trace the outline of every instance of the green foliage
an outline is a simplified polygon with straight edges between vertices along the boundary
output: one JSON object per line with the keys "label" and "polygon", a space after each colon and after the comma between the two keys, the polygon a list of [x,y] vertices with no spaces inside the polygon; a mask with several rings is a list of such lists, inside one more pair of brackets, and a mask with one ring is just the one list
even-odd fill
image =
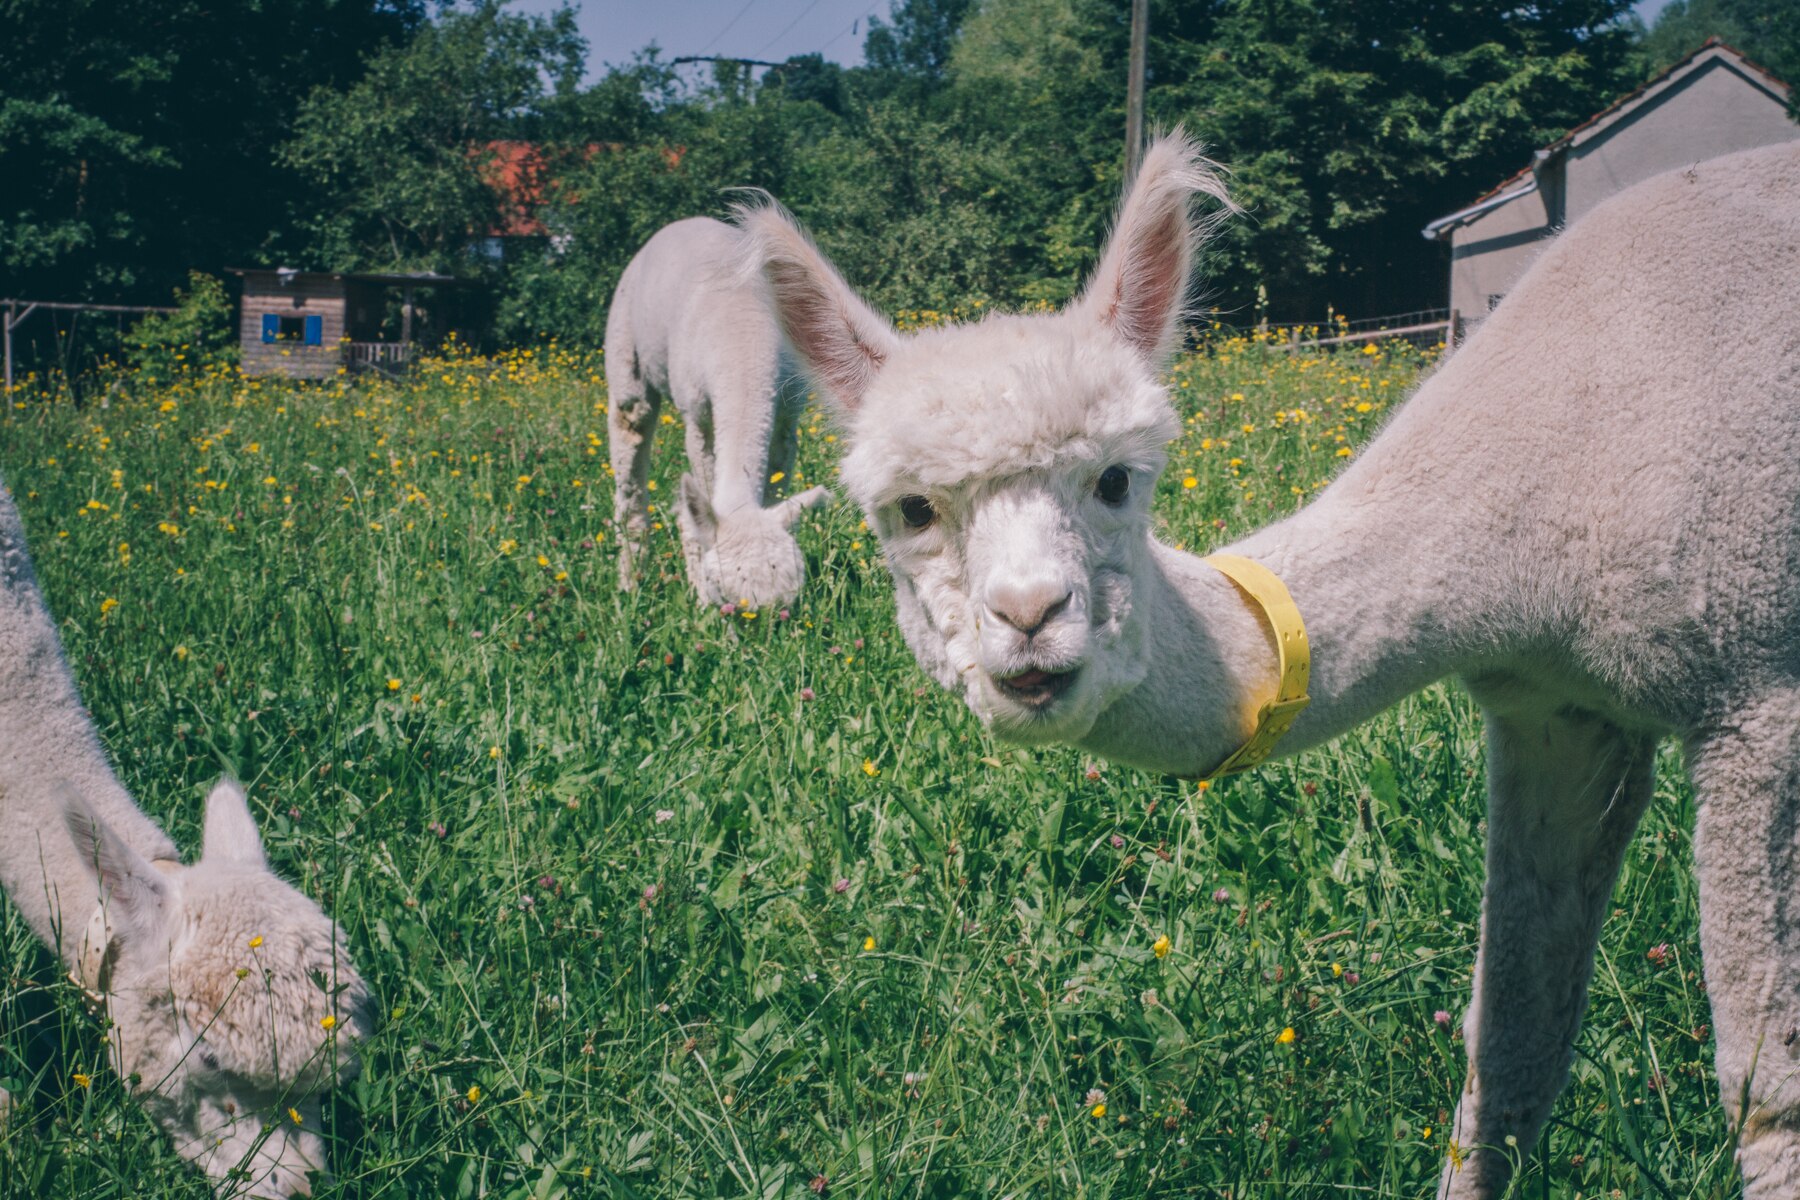
{"label": "green foliage", "polygon": [[135,376],[134,386],[153,389],[171,386],[184,376],[235,363],[239,353],[233,324],[234,304],[223,282],[199,271],[189,275],[188,288],[174,290],[175,312],[149,314],[137,323],[125,340],[125,360],[128,371]]}
{"label": "green foliage", "polygon": [[[1206,790],[1052,750],[1003,747],[919,671],[898,633],[882,559],[847,502],[811,514],[798,529],[810,582],[791,612],[725,617],[692,604],[672,530],[652,531],[657,572],[629,596],[615,588],[598,363],[592,355],[542,350],[436,361],[413,382],[309,385],[215,377],[125,390],[105,409],[32,403],[0,411],[0,470],[13,488],[82,693],[133,796],[189,850],[198,847],[204,787],[227,764],[247,780],[274,866],[337,916],[382,1014],[360,1078],[324,1107],[335,1177],[316,1196],[765,1197],[804,1200],[821,1174],[835,1197],[1427,1196],[1463,1077],[1462,1044],[1432,1016],[1464,1007],[1481,907],[1483,776],[1478,716],[1458,687],[1434,686],[1333,744]],[[1573,1076],[1520,1196],[1736,1195],[1698,968],[1690,796],[1673,747],[1659,763],[1658,797],[1626,856]],[[1292,356],[1234,339],[1178,361],[1170,379],[1184,423],[1153,504],[1164,537],[1202,551],[1290,511],[1377,427],[1428,359],[1407,350]],[[0,1081],[20,1102],[0,1131],[0,1198],[212,1197],[106,1067],[105,1034],[11,910],[0,910]],[[831,480],[836,446],[807,424],[794,487]],[[679,426],[660,434],[651,475],[669,497],[683,468]]]}
{"label": "green foliage", "polygon": [[1651,70],[1663,69],[1701,47],[1708,38],[1719,38],[1791,85],[1800,80],[1800,0],[1674,0],[1660,12],[1644,40],[1643,51]]}
{"label": "green foliage", "polygon": [[500,226],[503,194],[497,186],[491,142],[530,135],[535,119],[553,95],[572,91],[580,75],[583,49],[569,8],[544,18],[511,14],[493,0],[484,0],[471,10],[446,10],[408,42],[375,55],[362,78],[344,90],[317,89],[302,103],[292,138],[281,147],[281,159],[331,198],[331,202],[297,221],[318,266],[336,270],[420,268],[447,272],[470,271],[469,243]]}
{"label": "green foliage", "polygon": [[196,0],[8,0],[0,27],[0,272],[7,294],[59,300],[157,300],[196,267],[214,270],[249,259],[309,201],[295,179],[275,162],[272,149],[291,124],[299,98],[315,85],[344,83],[355,77],[364,54],[402,38],[423,19],[420,0],[286,0],[218,5]]}

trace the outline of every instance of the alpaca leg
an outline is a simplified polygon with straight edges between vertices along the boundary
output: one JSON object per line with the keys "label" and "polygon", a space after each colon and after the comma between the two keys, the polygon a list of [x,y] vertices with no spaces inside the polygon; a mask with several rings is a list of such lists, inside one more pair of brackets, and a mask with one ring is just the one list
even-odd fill
{"label": "alpaca leg", "polygon": [[[798,422],[803,413],[803,394],[794,383],[789,385],[778,395],[769,443],[766,479],[772,480],[778,475],[783,477],[783,484],[790,493],[796,489],[796,482],[792,477],[797,455]],[[764,491],[764,504],[770,502],[772,485],[766,485]]]}
{"label": "alpaca leg", "polygon": [[1554,1100],[1566,1081],[1575,1036],[1585,1009],[1595,947],[1623,854],[1652,791],[1652,740],[1627,734],[1596,715],[1541,707],[1486,712],[1490,798],[1486,885],[1473,996],[1463,1025],[1469,1069],[1452,1136],[1464,1160],[1446,1162],[1438,1194],[1448,1200],[1488,1200],[1503,1194],[1511,1171],[1510,1154],[1528,1154]]}
{"label": "alpaca leg", "polygon": [[1738,1158],[1745,1177],[1744,1200],[1770,1200],[1800,1196],[1800,697],[1784,696],[1762,702],[1726,723],[1728,731],[1695,741],[1688,751],[1699,804],[1695,849],[1705,975],[1717,1038],[1716,1067],[1725,1107],[1739,1132]]}
{"label": "alpaca leg", "polygon": [[661,398],[653,388],[648,387],[627,352],[607,355],[609,377],[608,434],[610,459],[615,481],[614,520],[619,540],[619,580],[621,589],[630,590],[636,586],[648,525],[648,475]]}

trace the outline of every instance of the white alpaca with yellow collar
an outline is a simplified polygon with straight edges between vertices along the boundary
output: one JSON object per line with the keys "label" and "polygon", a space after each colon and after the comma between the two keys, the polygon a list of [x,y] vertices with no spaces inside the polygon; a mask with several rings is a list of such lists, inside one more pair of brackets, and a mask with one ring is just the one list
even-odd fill
{"label": "white alpaca with yellow collar", "polygon": [[[1469,1067],[1440,1193],[1458,1200],[1499,1197],[1509,1185],[1509,1141],[1529,1151],[1567,1074],[1599,934],[1622,857],[1651,794],[1656,744],[1681,737],[1700,803],[1695,852],[1719,1084],[1738,1139],[1747,1200],[1800,1197],[1800,595],[1800,143],[1787,143],[1671,172],[1618,195],[1556,241],[1476,335],[1433,374],[1336,481],[1300,512],[1227,548],[1276,572],[1303,614],[1311,645],[1310,702],[1277,749],[1285,754],[1324,741],[1433,681],[1458,673],[1485,709],[1489,776],[1488,872],[1473,996],[1464,1026]],[[1203,777],[1243,746],[1277,690],[1274,627],[1222,572],[1151,537],[1149,500],[1178,423],[1158,373],[1176,339],[1200,225],[1189,210],[1196,194],[1225,200],[1218,175],[1180,134],[1150,148],[1087,291],[1064,311],[902,334],[863,303],[783,212],[745,210],[750,272],[761,275],[788,337],[828,396],[847,437],[842,477],[880,538],[895,581],[899,619],[917,659],[1003,738],[1068,743],[1153,770]]]}

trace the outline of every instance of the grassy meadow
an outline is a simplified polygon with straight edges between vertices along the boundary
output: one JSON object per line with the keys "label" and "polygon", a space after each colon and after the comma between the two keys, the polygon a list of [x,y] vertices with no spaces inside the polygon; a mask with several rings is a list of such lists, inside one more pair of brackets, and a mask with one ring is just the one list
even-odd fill
{"label": "grassy meadow", "polygon": [[[337,1197],[1421,1197],[1432,1192],[1464,1066],[1458,1033],[1476,939],[1483,852],[1482,743],[1474,706],[1455,684],[1435,686],[1329,747],[1205,789],[1092,761],[1075,751],[1005,748],[918,670],[896,631],[886,570],[851,504],[840,500],[801,522],[810,583],[790,612],[702,612],[686,592],[672,525],[653,534],[662,575],[633,595],[616,590],[601,359],[550,348],[430,360],[410,381],[304,385],[201,372],[159,387],[126,377],[87,407],[22,393],[0,412],[0,468],[17,496],[74,671],[123,777],[142,805],[193,853],[205,786],[225,768],[244,778],[276,866],[338,917],[383,1012],[360,1078],[325,1106]],[[1717,1106],[1689,860],[1692,802],[1672,747],[1616,896],[1572,1083],[1516,1192],[1523,1197],[1735,1195],[1727,1126]],[[1163,538],[1199,550],[1303,504],[1399,402],[1432,356],[1403,346],[1298,356],[1220,333],[1177,362],[1170,379],[1187,426],[1156,496]],[[3,1197],[210,1196],[106,1068],[101,1029],[10,909],[0,931],[0,1081],[22,1104],[0,1135]],[[833,480],[835,439],[821,420],[805,427],[794,488]],[[657,496],[672,496],[682,465],[678,429],[657,444]]]}

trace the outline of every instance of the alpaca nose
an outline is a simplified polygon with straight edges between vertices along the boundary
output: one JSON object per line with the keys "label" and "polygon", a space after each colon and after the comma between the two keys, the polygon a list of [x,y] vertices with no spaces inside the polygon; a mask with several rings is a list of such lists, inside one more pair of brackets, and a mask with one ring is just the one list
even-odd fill
{"label": "alpaca nose", "polygon": [[990,583],[986,590],[986,606],[994,616],[1028,637],[1067,607],[1072,596],[1072,590],[1065,581],[1044,576],[1005,579]]}

